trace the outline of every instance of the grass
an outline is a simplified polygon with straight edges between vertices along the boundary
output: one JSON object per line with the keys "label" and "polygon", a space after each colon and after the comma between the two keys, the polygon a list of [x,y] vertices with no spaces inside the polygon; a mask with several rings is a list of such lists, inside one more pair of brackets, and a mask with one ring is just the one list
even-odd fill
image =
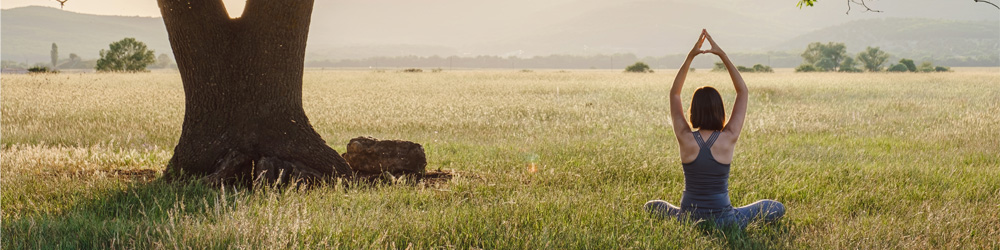
{"label": "grass", "polygon": [[[449,169],[459,173],[451,182],[429,185],[388,185],[346,188],[335,184],[307,190],[262,188],[247,190],[216,188],[197,183],[167,183],[157,180],[179,136],[183,110],[183,93],[178,74],[109,74],[2,75],[2,163],[1,170],[2,248],[349,248],[481,248],[488,249],[591,248],[836,248],[1000,248],[1000,89],[1000,72],[994,68],[930,74],[861,74],[807,73],[744,74],[752,93],[748,121],[736,153],[730,183],[734,206],[762,199],[781,200],[790,210],[778,224],[753,224],[744,232],[711,230],[672,221],[652,219],[640,209],[651,198],[679,202],[684,181],[675,140],[669,125],[666,94],[674,73],[639,74],[599,71],[562,72],[466,71],[415,74],[350,71],[310,71],[305,75],[304,102],[314,128],[340,153],[349,139],[358,136],[409,140],[424,144],[430,169]],[[685,96],[704,84],[718,87],[729,104],[734,96],[726,74],[699,72],[690,74]]]}

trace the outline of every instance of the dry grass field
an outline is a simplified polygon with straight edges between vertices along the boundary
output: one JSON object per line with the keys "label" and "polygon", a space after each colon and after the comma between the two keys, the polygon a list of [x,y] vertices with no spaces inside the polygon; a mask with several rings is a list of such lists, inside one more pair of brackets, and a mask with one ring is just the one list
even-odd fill
{"label": "dry grass field", "polygon": [[[453,170],[456,176],[448,183],[357,186],[330,184],[309,189],[256,188],[252,190],[214,187],[195,182],[167,183],[158,179],[180,134],[184,105],[180,77],[176,73],[108,74],[3,75],[0,96],[2,107],[2,164],[0,168],[0,208],[2,212],[2,248],[107,248],[170,249],[193,248],[308,249],[338,247],[347,249],[426,248],[538,249],[707,248],[874,249],[894,248],[997,249],[1000,244],[1000,68],[985,68],[943,73],[761,73],[744,75],[751,92],[747,122],[734,159],[730,185],[734,206],[768,198],[783,202],[790,210],[777,224],[754,224],[743,232],[708,229],[688,224],[651,218],[641,208],[651,198],[679,202],[684,182],[673,132],[669,127],[667,94],[675,72],[664,70],[651,75],[603,71],[453,71],[417,73],[354,71],[306,71],[304,87],[305,108],[315,129],[340,153],[350,138],[359,136],[416,141],[425,147],[429,169]],[[684,97],[702,85],[716,86],[729,104],[734,96],[727,74],[698,71],[689,75]]]}

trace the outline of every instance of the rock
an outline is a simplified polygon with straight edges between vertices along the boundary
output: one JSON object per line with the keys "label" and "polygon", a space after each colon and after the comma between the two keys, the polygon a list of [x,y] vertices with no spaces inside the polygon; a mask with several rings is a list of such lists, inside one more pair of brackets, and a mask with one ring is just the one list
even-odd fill
{"label": "rock", "polygon": [[370,137],[359,137],[350,140],[347,146],[347,150],[342,156],[348,163],[353,170],[363,174],[379,174],[387,172],[395,176],[411,174],[416,174],[421,175],[425,172],[425,168],[427,164],[423,147],[419,144],[408,141],[392,140],[385,140],[381,141]]}

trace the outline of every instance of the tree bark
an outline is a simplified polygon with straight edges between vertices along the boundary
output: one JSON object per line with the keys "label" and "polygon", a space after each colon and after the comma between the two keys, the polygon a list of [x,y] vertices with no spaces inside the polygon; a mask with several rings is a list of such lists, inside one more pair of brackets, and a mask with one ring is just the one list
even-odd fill
{"label": "tree bark", "polygon": [[185,113],[181,136],[165,172],[166,178],[199,177],[214,183],[248,183],[254,180],[287,182],[294,179],[321,180],[352,174],[351,169],[341,156],[326,144],[311,126],[302,106],[302,81],[305,50],[313,4],[313,0],[282,1],[278,0],[251,0],[247,2],[243,15],[236,19],[230,19],[221,0],[158,0],[185,92]]}

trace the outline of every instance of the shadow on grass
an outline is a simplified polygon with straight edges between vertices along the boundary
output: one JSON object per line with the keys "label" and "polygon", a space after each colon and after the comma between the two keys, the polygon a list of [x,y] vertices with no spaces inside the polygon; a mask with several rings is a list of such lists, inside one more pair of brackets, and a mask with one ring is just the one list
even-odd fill
{"label": "shadow on grass", "polygon": [[715,237],[725,241],[730,249],[768,249],[781,248],[780,246],[789,241],[792,236],[783,219],[772,223],[753,223],[745,229],[741,229],[735,226],[725,227],[718,227],[713,223],[702,221],[692,225],[707,235]]}
{"label": "shadow on grass", "polygon": [[[145,181],[154,178],[147,173],[120,173],[112,171],[119,177],[132,181],[122,186],[100,189],[87,194],[81,194],[68,191],[59,199],[73,200],[67,208],[58,212],[8,216],[2,224],[3,240],[0,244],[1,249],[108,249],[112,248],[143,249],[162,247],[155,244],[173,240],[170,231],[183,226],[174,224],[186,218],[202,218],[208,216],[219,216],[219,211],[231,211],[239,203],[235,200],[272,192],[281,193],[299,189],[294,186],[283,187],[275,186],[228,186],[223,190],[216,186],[193,180],[166,181],[161,178]],[[448,184],[454,172],[430,171],[417,181],[410,182],[404,179],[395,179],[371,182],[359,181],[347,187],[354,189],[379,188],[383,186],[404,184],[437,187]],[[319,189],[334,188],[332,182],[313,187]],[[136,180],[136,176],[149,178],[141,180]]]}
{"label": "shadow on grass", "polygon": [[199,182],[174,182],[170,183],[159,179],[149,182],[134,182],[121,189],[111,189],[99,191],[87,198],[83,198],[67,209],[56,213],[21,216],[3,222],[3,249],[50,249],[55,248],[70,249],[143,248],[155,247],[148,245],[151,239],[163,238],[163,231],[156,228],[168,222],[171,217],[199,216],[220,197],[218,189]]}

